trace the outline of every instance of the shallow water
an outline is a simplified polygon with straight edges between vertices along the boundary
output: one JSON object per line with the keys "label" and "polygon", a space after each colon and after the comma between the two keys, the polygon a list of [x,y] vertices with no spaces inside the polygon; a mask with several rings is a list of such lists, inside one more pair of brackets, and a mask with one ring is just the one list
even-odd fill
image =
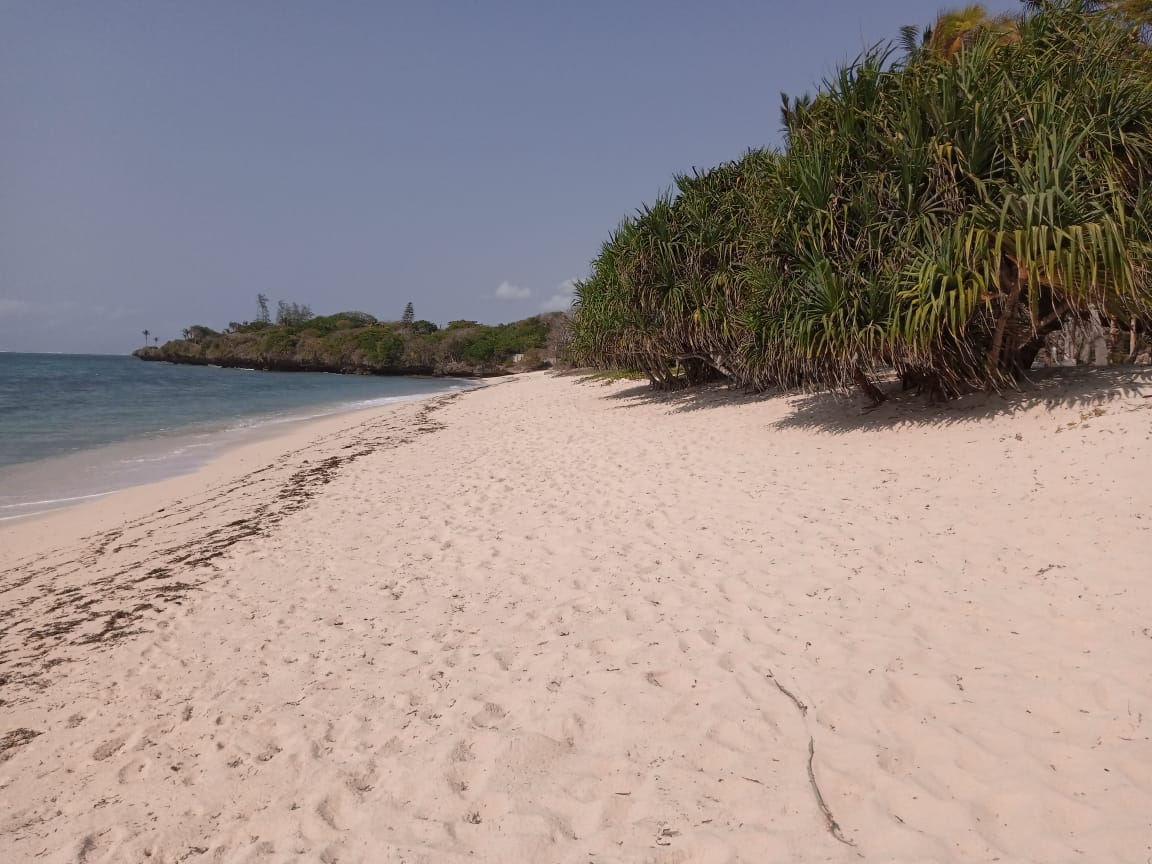
{"label": "shallow water", "polygon": [[191,471],[211,458],[222,448],[271,425],[474,386],[471,382],[443,379],[331,375],[320,373],[273,373],[139,361],[132,357],[93,355],[0,354],[0,522],[95,498],[111,491]]}

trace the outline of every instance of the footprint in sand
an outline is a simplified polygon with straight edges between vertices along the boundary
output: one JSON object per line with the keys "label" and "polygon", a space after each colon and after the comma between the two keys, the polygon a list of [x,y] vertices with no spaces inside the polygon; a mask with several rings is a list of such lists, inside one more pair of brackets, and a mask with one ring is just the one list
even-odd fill
{"label": "footprint in sand", "polygon": [[579,714],[575,713],[571,713],[562,721],[561,726],[565,744],[571,749],[576,747],[585,737],[586,725],[584,718]]}
{"label": "footprint in sand", "polygon": [[347,787],[355,794],[362,795],[372,790],[378,781],[379,775],[376,762],[370,759],[362,770],[348,775],[346,782]]}
{"label": "footprint in sand", "polygon": [[75,861],[79,864],[86,864],[103,858],[108,850],[108,845],[103,840],[103,836],[109,832],[105,831],[86,834],[81,840],[76,850]]}
{"label": "footprint in sand", "polygon": [[151,761],[141,757],[137,757],[130,760],[119,769],[117,773],[117,779],[120,784],[123,785],[142,779],[150,773]]}
{"label": "footprint in sand", "polygon": [[457,768],[453,767],[446,773],[445,778],[449,786],[456,795],[463,796],[471,787],[470,782]]}
{"label": "footprint in sand", "polygon": [[96,761],[103,761],[116,754],[119,750],[123,748],[126,740],[122,737],[118,737],[107,741],[98,746],[92,753],[92,758]]}
{"label": "footprint in sand", "polygon": [[324,823],[333,830],[339,831],[344,830],[339,823],[341,820],[341,802],[337,796],[330,795],[324,797],[319,803],[316,808],[317,814]]}
{"label": "footprint in sand", "polygon": [[489,702],[484,705],[483,709],[475,714],[471,719],[472,724],[481,728],[497,728],[501,722],[507,715],[506,709],[495,703]]}

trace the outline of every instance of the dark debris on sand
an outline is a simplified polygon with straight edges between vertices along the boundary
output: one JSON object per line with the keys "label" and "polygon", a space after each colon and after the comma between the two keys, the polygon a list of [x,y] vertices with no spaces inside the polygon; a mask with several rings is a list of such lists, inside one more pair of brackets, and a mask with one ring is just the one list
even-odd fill
{"label": "dark debris on sand", "polygon": [[[169,604],[179,604],[217,572],[213,563],[238,543],[266,535],[290,515],[302,509],[349,464],[378,451],[397,448],[445,427],[431,416],[460,396],[456,393],[426,401],[413,416],[387,415],[351,430],[352,438],[337,454],[312,463],[307,457],[347,432],[336,433],[282,456],[277,464],[261,467],[205,493],[88,538],[84,550],[57,549],[0,571],[0,704],[11,704],[48,685],[47,671],[79,657],[78,650],[107,648],[145,631]],[[30,730],[17,730],[0,739],[0,763],[7,749],[23,745]],[[186,540],[166,546],[162,538],[180,527]]]}

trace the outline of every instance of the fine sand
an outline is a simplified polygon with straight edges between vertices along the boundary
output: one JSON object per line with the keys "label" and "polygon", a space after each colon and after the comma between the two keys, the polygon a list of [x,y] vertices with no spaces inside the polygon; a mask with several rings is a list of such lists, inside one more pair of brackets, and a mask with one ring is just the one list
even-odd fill
{"label": "fine sand", "polygon": [[609,384],[541,373],[502,381],[480,390],[326,420],[230,453],[196,474],[0,530],[0,862],[669,862],[1148,862],[1152,845],[1152,376],[1128,370],[1049,378],[1024,395],[975,397],[941,409],[907,401],[862,416],[854,404],[822,397],[754,398],[713,391],[655,397],[632,381]]}

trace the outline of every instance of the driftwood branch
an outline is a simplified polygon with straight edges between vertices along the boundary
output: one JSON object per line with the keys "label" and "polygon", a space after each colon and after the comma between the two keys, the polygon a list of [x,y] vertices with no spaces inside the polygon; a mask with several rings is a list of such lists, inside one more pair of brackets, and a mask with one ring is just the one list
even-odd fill
{"label": "driftwood branch", "polygon": [[807,765],[807,771],[811,787],[818,806],[824,817],[827,829],[834,838],[845,845],[855,847],[855,843],[844,836],[838,824],[832,814],[823,797],[815,776],[814,767],[814,739],[810,735],[809,744],[809,755]]}
{"label": "driftwood branch", "polygon": [[767,674],[769,678],[779,691],[791,700],[800,712],[802,717],[806,716],[808,708],[801,700],[779,682],[771,672]]}
{"label": "driftwood branch", "polygon": [[[824,818],[827,830],[838,841],[845,845],[856,848],[855,842],[846,838],[824,799],[816,778],[814,768],[815,748],[814,737],[809,733],[809,741],[807,767],[808,779],[818,807]],[[784,695],[795,705],[806,725],[806,715],[809,707],[787,688],[778,681],[773,673],[769,671],[767,676],[779,691]]]}

